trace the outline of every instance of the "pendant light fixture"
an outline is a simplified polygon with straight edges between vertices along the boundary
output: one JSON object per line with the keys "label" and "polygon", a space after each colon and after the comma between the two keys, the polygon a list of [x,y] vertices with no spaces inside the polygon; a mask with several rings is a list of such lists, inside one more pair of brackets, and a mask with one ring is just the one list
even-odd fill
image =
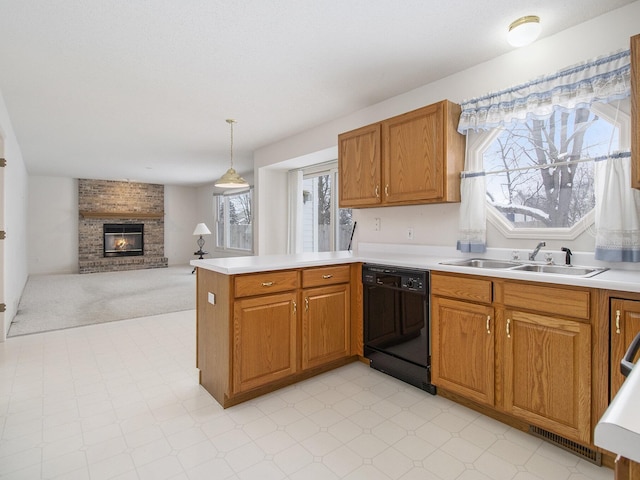
{"label": "pendant light fixture", "polygon": [[214,185],[221,188],[238,188],[249,187],[249,184],[237,173],[233,167],[233,125],[236,121],[232,119],[227,119],[226,121],[230,126],[230,167],[222,177],[216,181]]}
{"label": "pendant light fixture", "polygon": [[519,47],[527,45],[535,41],[541,32],[540,17],[533,15],[528,15],[520,18],[511,23],[508,30],[507,40],[512,46]]}

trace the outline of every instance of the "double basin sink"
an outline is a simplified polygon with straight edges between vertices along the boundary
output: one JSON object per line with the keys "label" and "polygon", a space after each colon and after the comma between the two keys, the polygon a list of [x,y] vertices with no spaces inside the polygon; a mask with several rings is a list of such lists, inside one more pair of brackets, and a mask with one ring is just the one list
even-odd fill
{"label": "double basin sink", "polygon": [[567,275],[588,278],[607,270],[607,268],[587,267],[582,266],[530,263],[515,261],[479,258],[473,258],[456,261],[441,262],[441,264],[446,265],[469,267],[484,269],[507,269],[515,271],[520,271],[541,273],[555,275]]}

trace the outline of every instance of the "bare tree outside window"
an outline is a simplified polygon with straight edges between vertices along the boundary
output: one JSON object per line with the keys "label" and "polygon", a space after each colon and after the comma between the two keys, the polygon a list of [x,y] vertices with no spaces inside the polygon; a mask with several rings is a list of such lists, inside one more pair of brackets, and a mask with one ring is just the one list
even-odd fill
{"label": "bare tree outside window", "polygon": [[[337,235],[333,239],[336,250],[346,250],[349,243],[352,225],[351,209],[340,209],[336,208],[337,201],[333,196],[337,190],[333,188],[335,173],[325,173],[309,176],[303,180],[303,188],[308,194],[303,206],[303,251],[310,252],[315,251],[320,252],[332,250],[332,236]],[[337,232],[335,222],[336,216],[338,221]],[[333,211],[337,210],[337,216]]]}
{"label": "bare tree outside window", "polygon": [[216,242],[217,247],[224,249],[252,250],[252,199],[251,190],[234,194],[215,197],[217,198],[217,206],[216,231],[217,235]]}
{"label": "bare tree outside window", "polygon": [[603,155],[618,148],[618,129],[611,123],[595,114],[587,108],[580,108],[569,112],[556,111],[548,120],[531,120],[502,129],[483,154],[487,188],[487,201],[495,208],[516,228],[571,228],[595,207],[594,184],[594,161],[584,161]]}

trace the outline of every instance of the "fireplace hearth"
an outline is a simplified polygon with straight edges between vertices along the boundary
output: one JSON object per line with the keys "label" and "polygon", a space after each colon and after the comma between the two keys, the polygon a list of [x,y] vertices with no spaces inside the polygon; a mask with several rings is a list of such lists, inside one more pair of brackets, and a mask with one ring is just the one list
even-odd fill
{"label": "fireplace hearth", "polygon": [[144,224],[103,224],[103,257],[117,257],[140,256],[144,255]]}

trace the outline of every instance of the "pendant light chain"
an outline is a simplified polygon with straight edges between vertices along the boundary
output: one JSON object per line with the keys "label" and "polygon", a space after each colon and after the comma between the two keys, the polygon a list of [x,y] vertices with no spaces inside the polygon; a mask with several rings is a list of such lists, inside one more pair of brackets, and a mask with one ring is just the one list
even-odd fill
{"label": "pendant light chain", "polygon": [[229,123],[230,127],[230,165],[232,169],[233,167],[233,142],[234,138],[233,133],[233,125],[236,121],[232,119],[226,119],[227,123]]}

